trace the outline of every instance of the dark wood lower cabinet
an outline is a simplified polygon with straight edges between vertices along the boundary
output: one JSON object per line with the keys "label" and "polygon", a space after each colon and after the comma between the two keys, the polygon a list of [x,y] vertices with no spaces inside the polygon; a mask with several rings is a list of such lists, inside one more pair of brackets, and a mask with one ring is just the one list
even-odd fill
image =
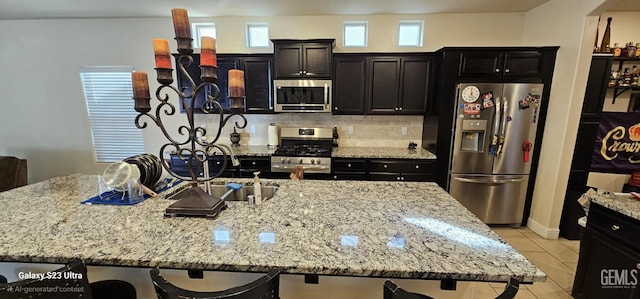
{"label": "dark wood lower cabinet", "polygon": [[[253,173],[259,171],[261,172],[260,177],[264,177],[268,178],[270,175],[270,157],[266,156],[242,156],[238,157],[240,164],[239,166],[233,166],[231,160],[229,159],[223,172],[218,177],[235,178],[244,178],[253,177]],[[179,175],[188,177],[190,176],[189,165],[195,162],[183,161],[176,155],[171,155],[170,163],[171,169]],[[212,176],[216,175],[220,170],[224,162],[221,156],[219,159],[209,159],[209,175]],[[202,176],[204,168],[203,168],[201,163],[198,163],[196,169],[198,176]]]}
{"label": "dark wood lower cabinet", "polygon": [[624,298],[640,298],[640,244],[636,241],[640,233],[640,221],[631,218],[598,205],[592,203],[590,209],[586,228],[583,232],[581,238],[579,259],[572,291],[572,296],[579,299]]}
{"label": "dark wood lower cabinet", "polygon": [[389,181],[433,181],[433,175],[435,160],[397,159],[362,159],[340,158],[334,158],[332,167],[333,171],[333,178],[339,180],[349,179],[354,180]]}

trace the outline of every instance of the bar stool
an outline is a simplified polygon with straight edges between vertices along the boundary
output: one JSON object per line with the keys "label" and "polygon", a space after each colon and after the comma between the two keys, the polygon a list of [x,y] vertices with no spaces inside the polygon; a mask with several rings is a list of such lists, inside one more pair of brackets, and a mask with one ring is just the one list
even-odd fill
{"label": "bar stool", "polygon": [[158,268],[154,268],[150,272],[156,293],[159,299],[179,299],[183,298],[198,299],[279,299],[279,271],[273,270],[269,272],[262,277],[245,285],[236,287],[221,291],[207,292],[200,292],[185,290],[174,285],[167,281],[160,273]]}
{"label": "bar stool", "polygon": [[72,298],[95,299],[109,299],[113,298],[124,299],[136,299],[136,294],[135,287],[128,282],[117,280],[108,280],[89,283],[87,275],[87,268],[81,260],[73,260],[63,267],[59,269],[46,273],[44,279],[27,279],[9,283],[4,276],[0,276],[0,298],[7,299],[35,298],[50,299],[68,299]]}
{"label": "bar stool", "polygon": [[10,156],[0,156],[0,192],[9,190],[18,187],[22,186],[27,185],[27,160],[14,157]]}
{"label": "bar stool", "polygon": [[[396,284],[389,280],[386,280],[383,287],[384,296],[383,299],[433,299],[433,298],[422,294],[414,293],[409,292],[403,289],[398,287]],[[494,299],[510,299],[514,298],[517,293],[519,289],[519,280],[511,277],[506,286],[503,292],[497,297]]]}

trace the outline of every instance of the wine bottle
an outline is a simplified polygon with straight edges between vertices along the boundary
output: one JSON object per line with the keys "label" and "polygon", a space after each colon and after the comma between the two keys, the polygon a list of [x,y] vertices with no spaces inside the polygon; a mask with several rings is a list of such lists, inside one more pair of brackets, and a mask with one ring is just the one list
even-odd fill
{"label": "wine bottle", "polygon": [[601,51],[606,52],[608,52],[608,50],[610,47],[610,34],[611,28],[610,28],[612,20],[612,16],[607,19],[607,23],[603,37],[603,39],[601,45],[600,44]]}
{"label": "wine bottle", "polygon": [[337,126],[334,126],[333,131],[333,135],[332,146],[334,147],[338,147],[339,145],[339,136],[337,128]]}
{"label": "wine bottle", "polygon": [[593,50],[594,54],[595,52],[599,52],[601,51],[598,47],[599,28],[600,18],[600,16],[598,20],[596,34],[594,42]]}

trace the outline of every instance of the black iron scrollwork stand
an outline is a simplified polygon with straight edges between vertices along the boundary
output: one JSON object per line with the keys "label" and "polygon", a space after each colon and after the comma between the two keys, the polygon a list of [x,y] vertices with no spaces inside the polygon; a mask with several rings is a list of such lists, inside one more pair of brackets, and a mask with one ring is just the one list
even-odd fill
{"label": "black iron scrollwork stand", "polygon": [[[162,166],[172,175],[183,180],[191,182],[191,187],[183,193],[182,198],[167,209],[165,216],[199,216],[214,217],[222,210],[226,208],[226,204],[218,198],[212,197],[199,187],[198,183],[208,181],[220,176],[225,169],[231,153],[228,147],[217,143],[226,124],[233,116],[238,116],[242,122],[235,121],[234,126],[239,129],[246,128],[247,120],[242,113],[244,109],[244,97],[231,97],[230,114],[224,114],[224,109],[218,101],[220,90],[217,84],[217,66],[200,66],[202,83],[197,86],[185,67],[193,63],[191,43],[191,38],[175,38],[178,42],[178,51],[180,55],[176,68],[189,80],[191,91],[184,87],[180,90],[172,86],[173,80],[171,68],[156,68],[157,80],[161,85],[156,89],[155,96],[159,103],[155,110],[155,115],[150,114],[151,106],[136,109],[139,113],[135,119],[136,128],[143,129],[147,127],[147,121],[140,121],[143,116],[147,117],[155,123],[169,142],[160,147],[160,157],[164,157],[165,150],[170,149],[176,153],[177,157],[188,165],[190,177],[185,177],[178,174],[163,160]],[[207,130],[202,127],[196,127],[194,120],[195,98],[199,91],[210,86],[210,91],[206,92],[207,97],[200,108],[206,114],[219,113],[219,124],[214,138],[210,142],[197,137],[207,135]],[[162,120],[163,115],[170,116],[175,114],[176,110],[175,106],[169,102],[169,93],[163,93],[166,88],[172,90],[177,94],[186,114],[188,125],[181,125],[176,132],[181,136],[186,136],[185,140],[181,141],[171,135],[167,130]],[[223,162],[217,173],[210,177],[199,177],[198,175],[202,166],[219,153],[221,153]]]}

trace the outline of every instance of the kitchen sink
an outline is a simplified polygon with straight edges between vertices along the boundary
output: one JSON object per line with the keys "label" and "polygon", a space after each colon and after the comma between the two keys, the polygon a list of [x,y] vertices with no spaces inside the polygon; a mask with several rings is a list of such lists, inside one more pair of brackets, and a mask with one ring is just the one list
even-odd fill
{"label": "kitchen sink", "polygon": [[[211,184],[211,194],[213,197],[220,198],[226,201],[247,201],[247,195],[254,195],[254,188],[252,184],[243,184],[243,188],[239,190],[232,192],[224,198],[222,198],[230,189],[227,188],[226,185],[221,185]],[[273,186],[261,186],[261,194],[263,199],[269,199],[273,197],[276,193],[278,189],[278,186]],[[169,197],[168,199],[175,199],[173,200],[181,199],[183,193],[187,190],[183,190]]]}

